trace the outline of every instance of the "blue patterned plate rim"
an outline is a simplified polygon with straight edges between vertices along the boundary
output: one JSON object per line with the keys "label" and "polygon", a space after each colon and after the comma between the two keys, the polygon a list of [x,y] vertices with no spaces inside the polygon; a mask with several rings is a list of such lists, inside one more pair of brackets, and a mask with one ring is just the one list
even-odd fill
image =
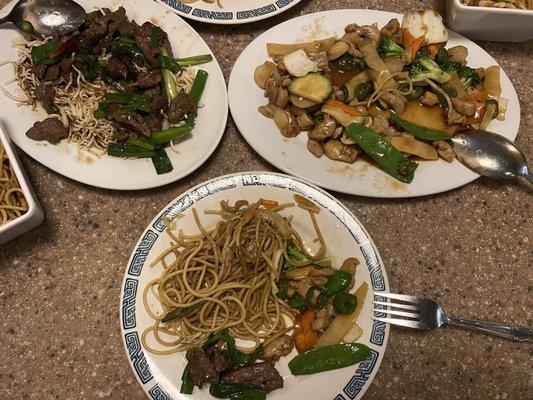
{"label": "blue patterned plate rim", "polygon": [[[171,9],[182,17],[202,22],[214,24],[224,24],[228,25],[249,23],[265,19],[281,13],[289,9],[303,0],[266,0],[259,6],[243,6],[240,10],[219,8],[216,3],[208,4],[199,0],[193,3],[183,3],[178,0],[155,0]],[[233,0],[224,0],[227,1],[235,1]],[[242,1],[239,3],[247,3]]]}
{"label": "blue patterned plate rim", "polygon": [[[280,188],[305,196],[333,214],[351,234],[361,250],[369,271],[371,287],[375,297],[381,291],[388,291],[387,275],[377,248],[366,230],[349,209],[327,192],[304,180],[279,173],[257,171],[231,174],[211,179],[188,190],[166,205],[163,209],[150,223],[136,244],[128,262],[122,285],[119,308],[121,335],[128,361],[137,380],[150,400],[171,400],[172,398],[164,389],[158,380],[152,373],[141,345],[135,314],[136,310],[136,297],[139,286],[139,278],[150,250],[165,229],[164,219],[170,218],[191,208],[193,204],[214,194],[244,186],[268,186]],[[361,399],[376,374],[385,352],[389,333],[389,325],[373,320],[370,338],[371,357],[360,364],[354,374],[332,400],[349,400]],[[375,316],[381,316],[379,312]]]}

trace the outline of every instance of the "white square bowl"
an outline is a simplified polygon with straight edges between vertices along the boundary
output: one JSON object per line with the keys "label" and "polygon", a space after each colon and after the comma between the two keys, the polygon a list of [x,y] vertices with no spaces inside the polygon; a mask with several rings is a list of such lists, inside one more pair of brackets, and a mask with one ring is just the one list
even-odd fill
{"label": "white square bowl", "polygon": [[5,243],[40,225],[44,219],[44,215],[37,198],[21,166],[20,160],[14,151],[9,137],[2,123],[0,121],[0,139],[5,149],[9,161],[14,171],[20,186],[28,204],[28,211],[18,218],[3,225],[0,225],[0,246]]}
{"label": "white square bowl", "polygon": [[487,7],[469,6],[462,4],[460,0],[447,0],[446,9],[446,17],[447,25],[450,29],[466,36],[471,39],[501,42],[522,42],[533,39],[533,10],[525,10],[501,8]]}

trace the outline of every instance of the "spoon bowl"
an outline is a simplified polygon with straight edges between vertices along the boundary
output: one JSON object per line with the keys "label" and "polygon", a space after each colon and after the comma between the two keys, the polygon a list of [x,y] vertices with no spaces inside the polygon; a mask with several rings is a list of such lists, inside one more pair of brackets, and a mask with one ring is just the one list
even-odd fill
{"label": "spoon bowl", "polygon": [[85,21],[86,13],[82,6],[71,0],[19,0],[8,15],[0,20],[0,25],[9,22],[25,33],[34,35],[51,36],[66,34],[76,29]]}
{"label": "spoon bowl", "polygon": [[481,130],[469,130],[456,134],[451,140],[453,149],[459,162],[460,162],[478,174],[500,180],[517,178],[522,176],[533,182],[533,177],[528,169],[525,157],[521,151],[511,141],[504,137],[495,133]]}

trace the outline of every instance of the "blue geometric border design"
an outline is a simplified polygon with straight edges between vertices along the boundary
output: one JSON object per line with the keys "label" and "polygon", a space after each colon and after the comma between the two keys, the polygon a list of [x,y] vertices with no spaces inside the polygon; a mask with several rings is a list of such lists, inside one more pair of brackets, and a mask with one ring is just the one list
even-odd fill
{"label": "blue geometric border design", "polygon": [[210,11],[197,8],[195,8],[192,13],[192,15],[198,17],[206,19],[221,20],[230,20],[234,17],[232,12],[228,12]]}
{"label": "blue geometric border design", "polygon": [[371,356],[367,359],[359,364],[359,366],[354,375],[350,380],[346,386],[344,387],[343,392],[347,395],[349,399],[353,399],[357,396],[364,386],[366,382],[369,378],[374,368],[379,357],[379,353],[371,348]]}
{"label": "blue geometric border design", "polygon": [[138,334],[135,332],[131,332],[126,334],[125,334],[124,338],[130,359],[132,362],[137,375],[142,383],[145,384],[150,381],[153,377],[147,363],[144,353],[141,348]]}
{"label": "blue geometric border design", "polygon": [[169,395],[157,384],[158,385],[153,386],[148,392],[150,396],[153,400],[169,400],[171,399]]}
{"label": "blue geometric border design", "polygon": [[135,305],[135,301],[137,292],[138,284],[138,279],[127,278],[124,284],[123,294],[122,309],[122,321],[124,329],[131,329],[136,327]]}
{"label": "blue geometric border design", "polygon": [[133,256],[132,260],[129,267],[128,272],[130,275],[139,276],[147,256],[149,252],[156,240],[158,236],[156,233],[151,230],[148,230],[143,237]]}
{"label": "blue geometric border design", "polygon": [[184,13],[189,14],[192,9],[192,7],[186,4],[181,3],[180,1],[174,0],[160,0],[163,2],[173,8]]}
{"label": "blue geometric border design", "polygon": [[276,4],[280,9],[284,7],[285,7],[294,1],[295,0],[278,0],[277,2],[276,0]]}
{"label": "blue geometric border design", "polygon": [[270,13],[275,11],[276,7],[272,4],[256,9],[237,12],[237,19],[247,19],[256,17]]}
{"label": "blue geometric border design", "polygon": [[[134,278],[140,275],[147,257],[156,240],[166,227],[164,218],[172,219],[178,214],[185,211],[198,201],[212,195],[235,187],[240,184],[244,186],[269,186],[288,189],[295,193],[306,196],[323,208],[328,210],[338,219],[339,223],[345,226],[359,246],[368,268],[373,291],[376,300],[380,300],[379,291],[386,290],[386,280],[383,269],[376,251],[370,242],[368,235],[360,225],[354,222],[349,210],[325,192],[311,191],[307,183],[270,173],[246,173],[241,175],[236,175],[217,178],[184,194],[175,202],[168,207],[152,224],[150,228],[146,231],[135,250],[128,268],[128,274],[132,277],[126,277],[123,289],[121,310],[123,330],[136,328],[135,309],[135,301],[138,288],[138,280]],[[338,393],[332,400],[353,400],[361,393],[381,357],[379,352],[371,348],[371,356],[366,360],[360,363],[355,373],[345,386],[342,393]],[[130,332],[124,335],[127,351],[135,372],[139,381],[145,384],[153,378],[140,343],[138,333]],[[384,345],[387,332],[387,324],[374,320],[369,342],[380,347]],[[170,400],[170,396],[157,384],[146,391],[152,400]],[[383,313],[375,312],[374,316],[383,316]]]}

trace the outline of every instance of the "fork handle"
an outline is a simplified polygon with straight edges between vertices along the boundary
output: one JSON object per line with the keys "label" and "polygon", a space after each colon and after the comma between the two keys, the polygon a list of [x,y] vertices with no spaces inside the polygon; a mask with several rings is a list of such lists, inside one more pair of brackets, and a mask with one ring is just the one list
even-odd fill
{"label": "fork handle", "polygon": [[504,324],[482,321],[470,320],[455,318],[447,315],[445,318],[446,323],[465,328],[492,334],[516,341],[526,341],[533,342],[533,330],[513,324]]}

